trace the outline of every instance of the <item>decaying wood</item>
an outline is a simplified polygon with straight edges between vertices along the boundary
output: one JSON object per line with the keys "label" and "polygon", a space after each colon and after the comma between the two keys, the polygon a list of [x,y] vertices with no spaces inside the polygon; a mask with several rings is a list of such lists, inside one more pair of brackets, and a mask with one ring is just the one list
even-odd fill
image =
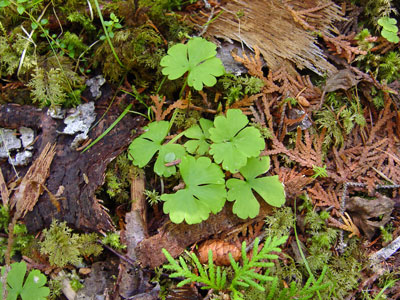
{"label": "decaying wood", "polygon": [[[307,68],[321,75],[334,73],[337,69],[327,61],[322,51],[316,44],[317,37],[312,31],[318,31],[327,36],[331,36],[330,29],[333,23],[342,19],[340,8],[331,1],[327,0],[317,1],[318,0],[295,1],[265,0],[244,1],[240,0],[233,0],[229,1],[223,1],[221,6],[224,11],[216,20],[209,25],[207,33],[218,38],[235,40],[243,43],[251,48],[258,46],[269,68],[275,70],[281,67],[287,60],[293,63],[300,69]],[[308,25],[304,29],[304,19],[307,19]],[[243,12],[243,16],[236,15],[239,11]]]}
{"label": "decaying wood", "polygon": [[[95,195],[96,190],[104,183],[104,173],[108,163],[124,151],[133,139],[132,130],[141,127],[144,119],[127,114],[116,126],[113,130],[86,152],[82,153],[69,148],[74,137],[58,134],[63,126],[62,120],[55,120],[48,116],[46,110],[39,110],[35,107],[12,105],[2,105],[0,109],[0,126],[6,128],[18,128],[22,126],[33,128],[38,136],[34,146],[34,160],[40,154],[48,143],[52,144],[56,143],[55,152],[56,153],[50,168],[50,174],[45,186],[53,194],[61,197],[59,210],[53,205],[48,192],[42,194],[32,211],[25,216],[25,223],[30,231],[37,231],[50,224],[53,218],[65,221],[71,226],[83,230],[97,231],[101,230],[108,231],[114,229],[111,220],[107,212]],[[116,108],[112,108],[102,120],[89,133],[89,138],[96,138],[113,123],[120,113]],[[6,182],[13,181],[14,173],[10,165],[3,161],[0,165]],[[105,110],[99,106],[96,110],[97,118],[101,117]],[[22,176],[27,172],[27,168],[17,168]],[[56,193],[64,189],[62,193]]]}
{"label": "decaying wood", "polygon": [[27,212],[31,211],[37,202],[44,189],[45,182],[50,174],[50,166],[55,155],[55,145],[51,145],[48,143],[44,148],[39,157],[34,161],[22,180],[16,192],[15,192],[10,200],[10,204],[11,208],[16,208],[14,218],[18,219],[25,216]]}
{"label": "decaying wood", "polygon": [[2,173],[1,168],[0,171],[0,194],[2,198],[2,204],[5,208],[6,207],[8,206],[9,198],[9,192]]}
{"label": "decaying wood", "polygon": [[[212,214],[210,216],[207,220],[199,224],[189,225],[185,223],[177,224],[170,223],[157,234],[149,238],[142,241],[137,248],[137,253],[139,261],[143,266],[148,266],[152,268],[159,266],[165,262],[166,260],[161,250],[163,248],[167,249],[170,254],[174,257],[179,255],[190,245],[194,243],[208,238],[213,235],[229,229],[247,221],[242,219],[241,219],[232,213],[232,203],[226,203],[222,211],[216,215]],[[267,204],[263,201],[260,201],[260,212],[257,218],[263,219],[266,215],[272,213],[272,207]]]}
{"label": "decaying wood", "polygon": [[[127,246],[127,253],[128,257],[135,261],[137,260],[136,246],[148,236],[146,220],[146,205],[147,205],[144,193],[145,189],[145,180],[144,171],[140,169],[136,169],[131,180],[131,193],[132,207],[130,212],[126,214],[125,218],[126,226],[122,233],[123,239]],[[133,267],[133,266],[126,263],[121,264],[119,276],[119,294],[125,299],[138,294],[144,293],[149,286],[151,286],[149,282],[149,274],[144,273],[142,269]]]}

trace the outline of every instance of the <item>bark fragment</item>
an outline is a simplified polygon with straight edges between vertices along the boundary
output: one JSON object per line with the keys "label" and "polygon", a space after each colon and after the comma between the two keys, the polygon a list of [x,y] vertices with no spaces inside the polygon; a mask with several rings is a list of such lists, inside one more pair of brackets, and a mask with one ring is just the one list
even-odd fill
{"label": "bark fragment", "polygon": [[[108,163],[120,154],[130,143],[134,137],[132,130],[143,126],[143,118],[127,115],[101,140],[86,152],[82,153],[69,148],[74,137],[59,134],[64,125],[62,120],[56,120],[47,115],[46,110],[40,110],[32,106],[2,105],[0,109],[0,127],[15,129],[23,126],[31,128],[36,132],[37,140],[34,145],[34,160],[41,153],[46,145],[56,143],[55,156],[51,165],[49,178],[46,182],[46,186],[52,194],[60,196],[64,200],[60,200],[60,211],[54,206],[48,193],[43,193],[32,211],[28,213],[25,218],[26,225],[30,231],[37,231],[50,224],[54,217],[62,221],[67,221],[68,225],[83,230],[97,231],[101,230],[108,231],[114,229],[111,220],[107,212],[95,195],[95,191],[104,183],[104,173]],[[95,139],[110,126],[121,113],[115,106],[104,117],[89,133],[89,138]],[[0,164],[6,182],[12,181],[15,173],[7,162],[3,161]],[[105,108],[96,107],[97,120],[103,115]],[[27,167],[18,168],[21,177],[27,172]],[[104,95],[104,99],[108,99],[109,95]],[[63,189],[61,194],[56,192]]]}

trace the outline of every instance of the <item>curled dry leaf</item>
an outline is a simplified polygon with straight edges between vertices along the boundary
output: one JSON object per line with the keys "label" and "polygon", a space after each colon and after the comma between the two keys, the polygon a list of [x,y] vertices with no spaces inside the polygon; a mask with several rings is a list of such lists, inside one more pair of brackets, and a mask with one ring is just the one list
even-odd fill
{"label": "curled dry leaf", "polygon": [[346,206],[346,210],[349,211],[355,224],[364,232],[368,239],[372,239],[376,229],[380,227],[385,225],[390,219],[391,214],[394,208],[394,201],[386,196],[380,195],[375,199],[371,200],[360,197],[352,197],[347,200]]}
{"label": "curled dry leaf", "polygon": [[198,249],[199,257],[200,262],[204,264],[208,262],[208,253],[210,249],[213,254],[213,261],[216,265],[220,266],[225,265],[225,266],[230,265],[229,254],[230,253],[235,261],[239,260],[241,256],[241,250],[237,246],[225,241],[221,240],[212,240],[208,240],[203,243]]}

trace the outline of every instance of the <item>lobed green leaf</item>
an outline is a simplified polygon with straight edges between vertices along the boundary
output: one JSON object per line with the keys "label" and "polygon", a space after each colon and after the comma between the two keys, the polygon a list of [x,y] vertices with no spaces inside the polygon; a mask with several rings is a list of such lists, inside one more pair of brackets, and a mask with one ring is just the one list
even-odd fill
{"label": "lobed green leaf", "polygon": [[210,153],[218,164],[222,162],[223,169],[235,174],[241,168],[245,166],[247,162],[247,158],[258,156],[265,146],[264,140],[261,136],[259,130],[253,127],[246,127],[248,123],[247,117],[238,109],[231,109],[227,111],[226,116],[219,116],[214,119],[214,127],[209,129],[210,138],[213,142],[210,148]]}
{"label": "lobed green leaf", "polygon": [[174,194],[163,194],[160,199],[164,201],[164,213],[169,214],[172,222],[176,223],[180,223],[185,220],[189,224],[199,223],[208,218],[210,212],[217,213],[222,209],[226,199],[226,193],[224,175],[219,166],[211,162],[210,158],[204,157],[196,158],[189,156],[183,157],[179,167],[182,178],[185,184],[185,188],[178,191]]}

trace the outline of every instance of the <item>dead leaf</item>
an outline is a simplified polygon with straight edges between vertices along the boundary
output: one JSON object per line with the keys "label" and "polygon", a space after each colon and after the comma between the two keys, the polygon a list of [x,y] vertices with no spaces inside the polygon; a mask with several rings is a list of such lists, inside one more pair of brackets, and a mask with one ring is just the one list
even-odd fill
{"label": "dead leaf", "polygon": [[10,202],[11,208],[16,208],[16,212],[14,218],[18,219],[25,216],[27,212],[31,211],[37,202],[39,197],[43,191],[43,187],[50,173],[50,166],[55,155],[55,144],[51,145],[48,143],[45,147],[40,155],[33,163],[23,178],[17,190],[13,195]]}
{"label": "dead leaf", "polygon": [[395,202],[391,199],[383,195],[379,195],[376,199],[372,200],[359,197],[352,197],[347,200],[346,205],[346,209],[351,215],[354,223],[363,231],[367,238],[371,240],[376,231],[380,226],[384,226],[390,219],[391,214],[394,208]]}

